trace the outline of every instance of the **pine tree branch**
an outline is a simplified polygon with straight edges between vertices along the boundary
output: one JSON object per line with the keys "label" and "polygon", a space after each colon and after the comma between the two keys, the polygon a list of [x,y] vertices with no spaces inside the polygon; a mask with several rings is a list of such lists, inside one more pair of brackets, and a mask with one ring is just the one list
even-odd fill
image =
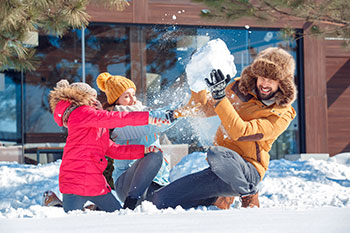
{"label": "pine tree branch", "polygon": [[[321,0],[317,1],[309,0],[234,0],[230,1],[224,0],[192,0],[198,2],[202,2],[208,6],[208,12],[203,14],[208,17],[216,18],[233,19],[235,20],[244,17],[248,17],[260,20],[266,20],[272,22],[281,21],[288,25],[289,21],[294,20],[303,21],[310,24],[309,29],[305,31],[305,34],[296,33],[294,29],[286,27],[281,30],[286,32],[285,36],[289,35],[295,38],[306,36],[334,36],[342,38],[350,38],[350,0]],[[350,40],[345,40],[345,43],[350,47]]]}
{"label": "pine tree branch", "polygon": [[24,40],[28,32],[35,31],[40,31],[62,37],[70,28],[79,28],[86,27],[89,22],[89,16],[86,11],[86,7],[90,2],[100,3],[114,10],[123,10],[131,4],[126,0],[8,0],[4,1],[0,1],[0,70],[14,69],[17,70],[34,70],[37,63],[35,56],[35,49],[26,47]]}
{"label": "pine tree branch", "polygon": [[[267,1],[264,1],[262,2],[276,12],[282,15],[291,16],[291,14],[280,9],[279,9],[271,4]],[[276,18],[279,16],[275,15],[277,16],[272,16]]]}

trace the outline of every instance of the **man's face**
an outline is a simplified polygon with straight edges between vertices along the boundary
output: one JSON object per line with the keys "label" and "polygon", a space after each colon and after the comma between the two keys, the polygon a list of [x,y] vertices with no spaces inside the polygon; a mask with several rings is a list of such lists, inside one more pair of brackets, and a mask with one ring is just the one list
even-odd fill
{"label": "man's face", "polygon": [[257,78],[257,94],[260,100],[267,100],[273,97],[277,91],[279,86],[279,81],[266,78],[259,76]]}

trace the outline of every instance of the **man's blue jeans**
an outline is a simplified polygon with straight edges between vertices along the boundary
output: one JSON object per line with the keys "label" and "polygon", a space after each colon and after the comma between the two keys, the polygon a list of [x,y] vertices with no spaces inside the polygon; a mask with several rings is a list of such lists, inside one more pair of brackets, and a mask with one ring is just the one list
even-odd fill
{"label": "man's blue jeans", "polygon": [[255,193],[257,184],[260,182],[260,176],[254,166],[250,163],[246,161],[239,155],[233,151],[223,147],[212,147],[207,153],[209,163],[210,167],[199,172],[185,176],[154,192],[152,199],[152,201],[159,209],[171,207],[174,208],[179,205],[186,209],[199,206],[201,205],[206,206],[212,205],[219,196],[240,196]]}

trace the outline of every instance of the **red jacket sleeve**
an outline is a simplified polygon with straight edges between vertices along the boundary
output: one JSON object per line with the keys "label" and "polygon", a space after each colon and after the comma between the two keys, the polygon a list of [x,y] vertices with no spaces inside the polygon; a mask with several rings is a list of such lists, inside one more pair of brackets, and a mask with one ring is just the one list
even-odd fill
{"label": "red jacket sleeve", "polygon": [[149,121],[149,112],[117,112],[113,111],[111,112],[104,110],[97,110],[92,107],[88,106],[81,106],[74,110],[69,117],[68,121],[68,125],[85,127],[108,128],[112,128],[128,126],[132,126],[147,125]]}
{"label": "red jacket sleeve", "polygon": [[109,144],[110,146],[106,153],[107,156],[114,159],[124,160],[128,160],[139,159],[144,157],[144,153],[145,149],[144,145],[120,145],[116,144],[111,140],[109,140]]}

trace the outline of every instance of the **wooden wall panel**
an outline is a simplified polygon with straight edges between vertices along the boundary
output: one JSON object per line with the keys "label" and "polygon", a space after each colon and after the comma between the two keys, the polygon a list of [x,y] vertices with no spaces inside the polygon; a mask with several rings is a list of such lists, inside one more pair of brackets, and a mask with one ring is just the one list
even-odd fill
{"label": "wooden wall panel", "polygon": [[196,25],[219,26],[233,26],[242,27],[246,25],[253,27],[259,27],[280,28],[287,22],[290,27],[298,28],[302,28],[302,21],[288,18],[281,16],[281,20],[272,24],[262,21],[258,21],[250,19],[240,19],[236,21],[216,20],[211,19],[207,20],[200,15],[202,9],[207,9],[207,6],[188,0],[180,0],[176,1],[172,0],[163,1],[155,0],[139,0],[135,1],[131,1],[129,6],[122,12],[105,9],[103,6],[93,5],[89,5],[87,8],[87,12],[91,17],[90,22],[104,22],[127,23],[150,24],[163,24],[186,25]]}
{"label": "wooden wall panel", "polygon": [[[146,66],[143,64],[146,64],[146,46],[145,37],[143,32],[140,28],[136,27],[131,27],[130,30],[130,46],[131,68],[131,78],[137,87],[138,90],[137,93],[146,93],[145,91],[146,87],[145,83],[146,77]],[[146,101],[141,99],[142,103]]]}
{"label": "wooden wall panel", "polygon": [[148,8],[148,0],[139,0],[135,1],[132,1],[133,13],[133,22],[136,23],[147,23],[147,16],[149,11]]}
{"label": "wooden wall panel", "polygon": [[343,42],[344,41],[338,40],[326,40],[326,56],[329,57],[350,57],[350,48],[345,48],[342,46]]}
{"label": "wooden wall panel", "polygon": [[109,10],[102,6],[92,4],[87,7],[87,11],[90,16],[90,22],[97,22],[116,23],[133,23],[133,8],[130,6],[123,11]]}
{"label": "wooden wall panel", "polygon": [[326,73],[327,95],[328,117],[328,147],[330,155],[334,155],[343,152],[349,152],[350,148],[349,144],[350,140],[350,51],[343,48],[340,41],[326,41]]}
{"label": "wooden wall panel", "polygon": [[[328,82],[339,70],[340,69],[348,62],[349,58],[345,57],[339,57],[334,55],[332,56],[328,56],[326,55],[327,58],[331,58],[326,60],[327,67],[326,68],[326,81]],[[342,74],[345,75],[347,74]]]}
{"label": "wooden wall panel", "polygon": [[311,37],[304,37],[304,79],[305,113],[306,153],[328,153],[328,142],[327,140],[328,136],[327,103],[326,83],[325,82],[326,78],[325,57],[324,41]]}
{"label": "wooden wall panel", "polygon": [[208,19],[201,17],[201,10],[209,8],[207,6],[202,4],[196,3],[190,0],[173,1],[169,1],[149,0],[149,6],[148,23],[157,24],[201,25],[212,26],[233,26],[242,27],[248,25],[251,27],[261,27],[276,28],[280,28],[288,22],[288,25],[295,28],[302,28],[303,23],[299,20],[287,18],[285,16],[281,16],[281,20],[273,24],[260,20],[259,21],[245,18],[233,21],[232,20]]}

